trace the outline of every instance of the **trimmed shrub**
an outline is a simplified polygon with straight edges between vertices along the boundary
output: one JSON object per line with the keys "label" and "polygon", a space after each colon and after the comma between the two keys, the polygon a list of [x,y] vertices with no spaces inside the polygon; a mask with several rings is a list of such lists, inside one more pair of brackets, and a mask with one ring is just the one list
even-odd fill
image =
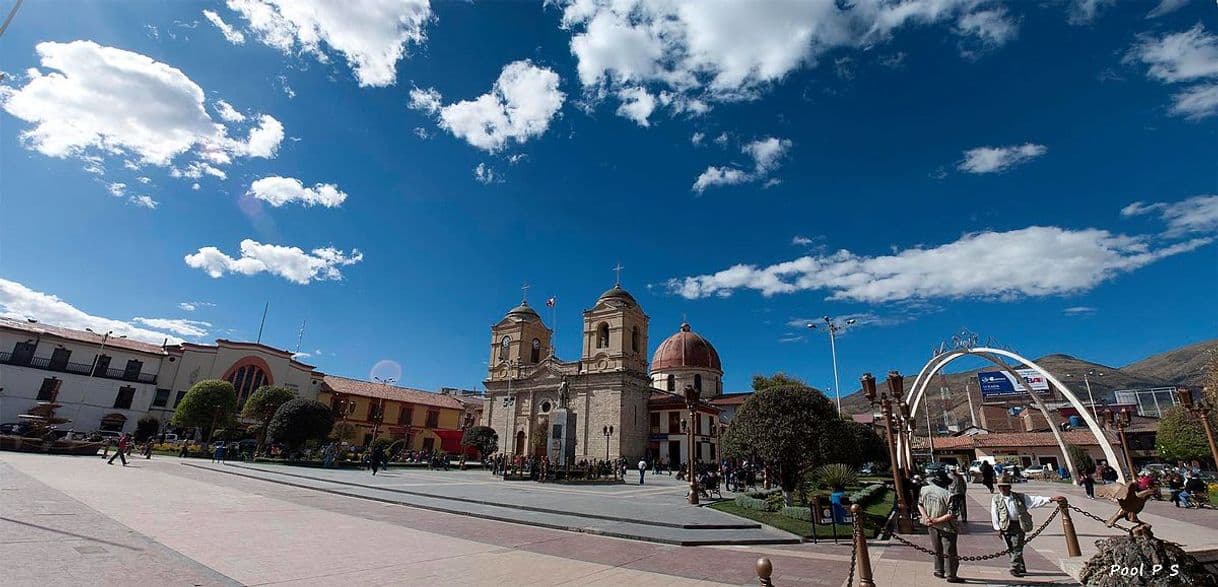
{"label": "trimmed shrub", "polygon": [[765,500],[752,497],[748,495],[737,495],[735,498],[735,504],[743,508],[759,511],[770,511],[769,505]]}
{"label": "trimmed shrub", "polygon": [[860,507],[866,507],[879,501],[882,497],[886,488],[881,484],[871,484],[847,495],[851,503],[860,505]]}
{"label": "trimmed shrub", "polygon": [[307,442],[326,438],[334,424],[333,414],[329,406],[315,400],[294,399],[281,404],[272,419],[268,431],[270,438],[277,442],[281,442],[296,451]]}
{"label": "trimmed shrub", "polygon": [[784,507],[778,512],[783,516],[795,519],[811,522],[812,520],[812,510],[808,507]]}

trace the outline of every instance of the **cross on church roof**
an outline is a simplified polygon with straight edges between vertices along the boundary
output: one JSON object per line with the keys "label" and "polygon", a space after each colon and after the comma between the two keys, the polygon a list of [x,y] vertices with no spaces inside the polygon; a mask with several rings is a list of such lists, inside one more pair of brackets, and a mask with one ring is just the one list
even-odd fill
{"label": "cross on church roof", "polygon": [[616,266],[613,268],[616,274],[616,285],[620,286],[621,282],[621,272],[624,267],[618,262]]}

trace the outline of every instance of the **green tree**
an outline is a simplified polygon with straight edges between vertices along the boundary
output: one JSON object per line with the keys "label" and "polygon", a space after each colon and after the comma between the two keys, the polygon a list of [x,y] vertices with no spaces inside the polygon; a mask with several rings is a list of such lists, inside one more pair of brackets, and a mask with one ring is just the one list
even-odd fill
{"label": "green tree", "polygon": [[1067,444],[1066,448],[1069,458],[1079,475],[1094,473],[1095,469],[1095,464],[1088,452],[1079,446],[1071,444]]}
{"label": "green tree", "polygon": [[[743,458],[760,459],[777,479],[788,505],[793,502],[792,496],[803,473],[808,469],[827,462],[835,444],[840,444],[846,429],[844,421],[838,417],[833,403],[816,390],[779,374],[770,378],[754,377],[754,385],[761,383],[758,390],[740,408],[722,439],[725,454]],[[782,383],[773,383],[781,377]]]}
{"label": "green tree", "polygon": [[790,377],[781,372],[778,372],[771,376],[758,375],[754,375],[752,379],[752,389],[755,391],[761,391],[770,387],[785,386],[797,386],[808,387],[803,380],[796,378]]}
{"label": "green tree", "polygon": [[498,445],[498,438],[497,434],[493,428],[486,426],[474,426],[465,430],[461,442],[462,446],[474,447],[478,451],[479,459],[485,458],[486,455],[492,454],[497,451]]}
{"label": "green tree", "polygon": [[852,420],[843,420],[840,441],[828,444],[824,457],[827,462],[844,463],[857,468],[868,463],[887,463],[889,456],[886,443],[872,427]]}
{"label": "green tree", "polygon": [[[1171,463],[1179,460],[1190,461],[1195,460],[1207,462],[1213,460],[1206,436],[1199,417],[1192,414],[1182,407],[1177,406],[1166,410],[1160,420],[1156,438],[1156,443],[1161,457]],[[1209,416],[1211,429],[1218,429],[1218,414],[1212,412]]]}
{"label": "green tree", "polygon": [[230,382],[221,380],[202,380],[194,384],[178,404],[171,422],[174,426],[185,427],[206,428],[208,441],[218,426],[228,423],[233,417],[237,408],[237,397],[234,387]]}
{"label": "green tree", "polygon": [[277,386],[262,386],[253,392],[245,402],[241,415],[245,418],[259,421],[258,438],[258,450],[261,451],[266,439],[266,431],[275,413],[281,405],[295,398],[296,394],[289,389]]}
{"label": "green tree", "polygon": [[160,423],[158,419],[150,414],[146,414],[138,419],[136,425],[134,433],[134,438],[135,442],[140,443],[147,441],[148,439],[157,434],[160,428]]}
{"label": "green tree", "polygon": [[272,440],[283,443],[293,450],[297,450],[309,441],[325,439],[334,426],[334,417],[331,409],[324,404],[315,400],[293,399],[281,405],[272,418],[268,430],[268,435]]}

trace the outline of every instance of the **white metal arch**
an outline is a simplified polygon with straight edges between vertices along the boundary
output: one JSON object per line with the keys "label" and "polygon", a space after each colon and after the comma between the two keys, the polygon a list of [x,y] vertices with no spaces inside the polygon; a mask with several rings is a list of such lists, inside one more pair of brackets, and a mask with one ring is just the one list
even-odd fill
{"label": "white metal arch", "polygon": [[[971,355],[989,358],[984,355],[996,355],[1012,359],[1038,372],[1059,389],[1066,398],[1076,409],[1100,445],[1109,464],[1115,468],[1120,482],[1127,482],[1115,452],[1098,424],[1072,391],[1044,368],[1014,352],[988,347],[975,347],[964,349],[959,349],[940,354],[930,360],[927,365],[935,364],[928,373],[924,367],[925,378],[921,372],[916,382],[917,387],[911,390],[908,400],[911,416],[915,415],[926,388],[936,373],[951,362],[963,356]],[[906,464],[912,464],[912,456],[908,440],[903,432],[898,439],[904,439],[904,455]],[[992,361],[1003,365],[1007,369],[1011,369],[1000,361]],[[1033,400],[1040,401],[1033,395]],[[1061,447],[1065,454],[1065,447]]]}

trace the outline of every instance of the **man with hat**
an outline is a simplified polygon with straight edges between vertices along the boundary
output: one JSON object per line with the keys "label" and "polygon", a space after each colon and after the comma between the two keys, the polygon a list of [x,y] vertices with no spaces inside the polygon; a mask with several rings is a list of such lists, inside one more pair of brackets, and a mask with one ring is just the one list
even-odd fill
{"label": "man with hat", "polygon": [[944,471],[939,471],[932,479],[931,483],[921,490],[917,503],[921,516],[921,522],[927,526],[935,554],[935,568],[934,575],[939,578],[945,578],[948,583],[960,583],[964,581],[957,576],[959,561],[957,557],[957,537],[956,517],[951,507],[951,496],[947,489],[951,482]]}
{"label": "man with hat", "polygon": [[1008,548],[1011,565],[1010,572],[1013,576],[1020,577],[1026,573],[1023,555],[1026,533],[1032,531],[1033,523],[1029,510],[1047,505],[1052,502],[1063,503],[1067,499],[1063,496],[1047,497],[1029,495],[1012,491],[1010,477],[1005,475],[998,480],[997,486],[1000,493],[994,495],[991,504],[991,519],[994,530],[999,532]]}

